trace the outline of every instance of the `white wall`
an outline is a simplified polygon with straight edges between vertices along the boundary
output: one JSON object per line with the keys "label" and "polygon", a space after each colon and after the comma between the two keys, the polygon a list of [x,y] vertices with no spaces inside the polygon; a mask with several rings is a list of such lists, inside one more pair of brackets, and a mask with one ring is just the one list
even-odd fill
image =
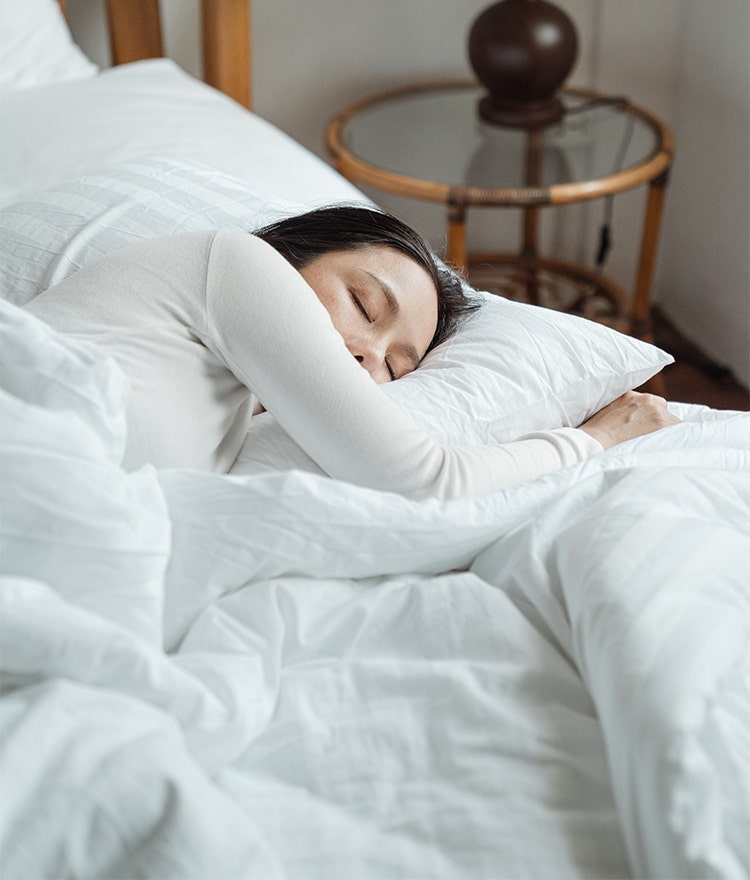
{"label": "white wall", "polygon": [[[654,296],[677,326],[720,363],[728,364],[743,383],[750,386],[750,125],[749,64],[750,0],[557,0],[577,24],[581,48],[571,83],[626,95],[663,118],[676,132],[677,152],[668,194]],[[322,156],[326,123],[336,111],[381,89],[415,81],[470,75],[465,49],[468,28],[487,0],[253,0],[254,109]],[[615,199],[614,246],[607,272],[628,289],[632,288],[644,199],[643,187]],[[591,208],[543,211],[544,240],[576,251],[566,255],[590,260],[595,250],[597,211]],[[164,0],[167,50],[192,73],[200,75],[197,0]],[[517,218],[512,212],[476,211],[469,218],[470,247],[512,247],[517,239]],[[420,228],[438,248],[444,243],[444,215],[438,206],[408,201],[369,190],[370,195]],[[106,46],[94,0],[68,0],[75,33],[93,59],[106,64]]]}
{"label": "white wall", "polygon": [[681,330],[720,362],[729,364],[742,383],[750,386],[750,122],[750,64],[747,57],[750,40],[750,3],[746,0],[720,0],[711,4],[700,0],[682,0],[682,36],[676,76],[674,123],[678,147],[665,228],[659,284],[660,303]]}

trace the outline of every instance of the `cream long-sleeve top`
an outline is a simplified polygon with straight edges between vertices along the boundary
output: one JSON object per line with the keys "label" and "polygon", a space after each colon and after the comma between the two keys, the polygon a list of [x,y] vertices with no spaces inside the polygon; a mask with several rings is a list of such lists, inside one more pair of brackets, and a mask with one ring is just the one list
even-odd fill
{"label": "cream long-sleeve top", "polygon": [[327,312],[300,274],[268,244],[246,232],[222,230],[175,235],[136,244],[104,257],[36,297],[26,308],[65,334],[96,342],[112,354],[129,379],[131,389],[127,409],[128,437],[124,466],[131,470],[144,464],[227,472],[239,452],[252,415],[265,407],[318,465],[332,477],[417,498],[452,498],[512,486],[583,460],[602,450],[601,445],[582,430],[566,428],[537,433],[504,445],[444,447],[430,439],[395,402],[388,398],[348,351]]}

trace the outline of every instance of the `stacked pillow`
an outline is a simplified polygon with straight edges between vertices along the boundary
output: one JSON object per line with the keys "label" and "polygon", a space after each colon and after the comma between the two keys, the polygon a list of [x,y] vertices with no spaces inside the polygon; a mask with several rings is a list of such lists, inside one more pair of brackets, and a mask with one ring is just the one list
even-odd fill
{"label": "stacked pillow", "polygon": [[0,297],[22,306],[39,293],[104,255],[142,240],[185,232],[208,230],[225,227],[253,230],[282,216],[296,214],[304,207],[252,190],[240,181],[196,163],[151,156],[136,160],[114,164],[39,192],[24,200],[0,209]]}

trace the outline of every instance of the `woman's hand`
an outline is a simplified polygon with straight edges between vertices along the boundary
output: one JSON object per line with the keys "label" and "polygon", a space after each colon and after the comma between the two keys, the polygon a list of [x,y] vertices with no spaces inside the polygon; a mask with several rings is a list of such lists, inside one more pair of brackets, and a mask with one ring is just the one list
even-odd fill
{"label": "woman's hand", "polygon": [[663,398],[650,394],[628,391],[601,410],[579,427],[594,438],[606,449],[633,438],[673,425],[679,424],[680,420],[668,412],[666,402]]}

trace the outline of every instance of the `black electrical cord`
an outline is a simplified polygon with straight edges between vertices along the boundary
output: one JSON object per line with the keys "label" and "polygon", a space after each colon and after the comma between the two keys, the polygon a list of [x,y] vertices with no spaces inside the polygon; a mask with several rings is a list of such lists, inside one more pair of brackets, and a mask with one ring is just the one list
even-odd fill
{"label": "black electrical cord", "polygon": [[[596,267],[598,274],[603,270],[612,247],[612,224],[614,200],[614,195],[605,196],[603,215],[596,258]],[[619,96],[603,97],[590,98],[566,108],[566,115],[572,115],[584,112],[600,106],[626,107],[630,105],[627,98]],[[626,154],[631,142],[634,129],[634,119],[633,115],[628,115],[622,137],[613,164],[612,173],[616,174],[622,170]]]}

